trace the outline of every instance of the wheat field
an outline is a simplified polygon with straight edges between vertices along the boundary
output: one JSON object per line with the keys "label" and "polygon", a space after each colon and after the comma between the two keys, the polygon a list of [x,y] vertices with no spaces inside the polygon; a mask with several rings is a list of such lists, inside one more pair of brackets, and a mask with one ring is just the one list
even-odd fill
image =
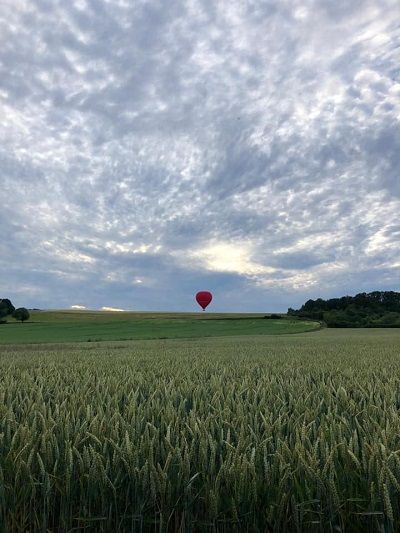
{"label": "wheat field", "polygon": [[99,343],[2,346],[0,350],[0,523],[3,532],[63,531],[256,531],[396,531],[400,518],[400,332],[395,330],[326,330],[298,335]]}

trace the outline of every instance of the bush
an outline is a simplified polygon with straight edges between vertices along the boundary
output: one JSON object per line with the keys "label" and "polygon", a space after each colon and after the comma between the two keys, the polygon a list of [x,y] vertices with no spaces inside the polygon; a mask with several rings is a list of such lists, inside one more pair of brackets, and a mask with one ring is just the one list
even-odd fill
{"label": "bush", "polygon": [[21,321],[21,323],[29,319],[30,315],[28,310],[27,309],[22,307],[15,310],[12,315],[14,319]]}

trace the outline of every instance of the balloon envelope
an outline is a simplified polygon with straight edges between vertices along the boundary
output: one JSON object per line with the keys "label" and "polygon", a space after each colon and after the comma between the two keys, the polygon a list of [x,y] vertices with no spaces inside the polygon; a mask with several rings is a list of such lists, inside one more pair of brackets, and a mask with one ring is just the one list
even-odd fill
{"label": "balloon envelope", "polygon": [[209,305],[212,300],[212,295],[210,292],[206,291],[201,291],[196,294],[196,300],[199,305],[205,310],[205,308]]}

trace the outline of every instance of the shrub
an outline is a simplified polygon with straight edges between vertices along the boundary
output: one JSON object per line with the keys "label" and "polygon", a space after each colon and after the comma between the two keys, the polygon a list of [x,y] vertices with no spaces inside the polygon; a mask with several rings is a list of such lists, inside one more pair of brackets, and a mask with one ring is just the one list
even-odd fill
{"label": "shrub", "polygon": [[22,307],[23,308],[17,308],[12,314],[13,318],[14,318],[19,321],[21,321],[21,323],[29,319],[30,315],[28,310],[27,309]]}

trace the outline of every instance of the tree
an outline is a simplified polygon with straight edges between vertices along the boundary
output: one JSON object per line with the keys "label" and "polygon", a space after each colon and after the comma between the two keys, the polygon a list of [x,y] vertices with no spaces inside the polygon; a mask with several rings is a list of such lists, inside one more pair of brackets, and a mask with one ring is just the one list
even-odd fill
{"label": "tree", "polygon": [[22,307],[22,308],[15,309],[12,315],[14,319],[21,321],[21,323],[29,319],[30,315],[28,310],[27,309]]}
{"label": "tree", "polygon": [[360,293],[353,296],[346,296],[325,300],[319,298],[316,300],[308,300],[300,309],[296,310],[289,308],[288,313],[289,315],[322,320],[330,327],[400,327],[400,293],[392,291],[376,291],[369,293]]}
{"label": "tree", "polygon": [[0,319],[12,314],[15,310],[15,308],[9,299],[0,299]]}

